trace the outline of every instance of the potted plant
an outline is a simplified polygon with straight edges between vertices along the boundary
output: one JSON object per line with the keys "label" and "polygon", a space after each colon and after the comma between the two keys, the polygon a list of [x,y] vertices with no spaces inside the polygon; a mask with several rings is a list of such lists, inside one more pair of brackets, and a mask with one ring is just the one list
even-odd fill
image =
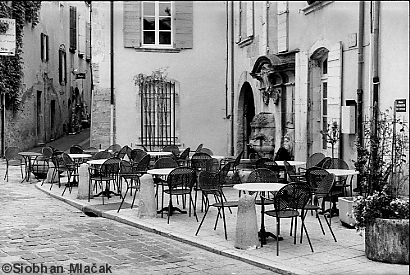
{"label": "potted plant", "polygon": [[359,173],[358,185],[362,195],[355,198],[353,205],[353,214],[356,222],[355,226],[360,233],[365,232],[365,252],[367,257],[372,260],[393,263],[409,263],[409,200],[408,196],[409,172],[406,153],[408,146],[407,126],[399,119],[390,116],[391,107],[384,112],[380,112],[377,118],[369,121],[364,129],[364,133],[366,142],[357,145],[358,157],[355,166]]}

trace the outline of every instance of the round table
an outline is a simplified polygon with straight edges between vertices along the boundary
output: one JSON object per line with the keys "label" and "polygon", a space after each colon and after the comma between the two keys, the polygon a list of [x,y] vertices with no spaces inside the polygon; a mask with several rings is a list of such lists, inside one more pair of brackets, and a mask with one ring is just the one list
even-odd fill
{"label": "round table", "polygon": [[31,160],[35,160],[38,158],[36,157],[42,156],[42,154],[37,152],[36,152],[25,151],[17,153],[20,155],[24,158],[25,164],[25,171],[26,169],[25,177],[22,182],[24,182],[26,179],[27,183],[30,179],[31,167]]}
{"label": "round table", "polygon": [[355,170],[351,169],[325,169],[326,171],[335,175],[336,176],[344,176],[355,175],[359,174],[359,172]]}
{"label": "round table", "polygon": [[[305,163],[307,162],[299,161],[286,161],[292,166],[299,166],[307,164]],[[284,166],[284,161],[278,161],[280,160],[276,161],[275,161],[278,166]],[[271,162],[267,162],[265,163],[269,165],[270,163]]]}
{"label": "round table", "polygon": [[170,172],[176,168],[158,168],[156,169],[151,169],[147,170],[147,173],[153,175],[165,176],[169,175]]}
{"label": "round table", "polygon": [[[280,190],[283,187],[287,185],[287,184],[272,182],[274,183],[247,183],[237,184],[233,186],[234,189],[243,191],[256,192],[272,192]],[[264,205],[263,201],[264,201],[263,197],[261,196],[262,203],[261,204],[261,227],[259,233],[261,244],[266,244],[266,238],[270,236],[275,239],[278,237],[273,234],[273,233],[265,231],[264,220]],[[283,240],[280,236],[278,240]],[[256,205],[255,207],[255,212],[256,210]]]}
{"label": "round table", "polygon": [[82,153],[76,154],[70,154],[72,153],[68,154],[72,159],[79,159],[90,158],[93,156],[90,154],[80,154]]}

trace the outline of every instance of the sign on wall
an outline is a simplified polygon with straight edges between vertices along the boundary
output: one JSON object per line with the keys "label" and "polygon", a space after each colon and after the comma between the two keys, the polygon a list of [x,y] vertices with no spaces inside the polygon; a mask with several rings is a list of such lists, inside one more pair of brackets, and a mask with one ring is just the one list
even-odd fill
{"label": "sign on wall", "polygon": [[396,99],[395,102],[395,108],[396,112],[406,112],[406,99]]}
{"label": "sign on wall", "polygon": [[0,18],[0,55],[7,56],[13,56],[15,55],[16,47],[16,28],[15,19],[4,18]]}

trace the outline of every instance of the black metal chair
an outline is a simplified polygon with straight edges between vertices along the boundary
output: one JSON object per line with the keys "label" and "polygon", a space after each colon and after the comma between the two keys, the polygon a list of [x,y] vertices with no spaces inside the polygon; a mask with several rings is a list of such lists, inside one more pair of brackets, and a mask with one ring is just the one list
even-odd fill
{"label": "black metal chair", "polygon": [[[42,184],[40,185],[43,185],[46,178],[47,178],[47,174],[49,169],[49,164],[52,159],[53,153],[53,149],[50,147],[46,146],[41,149],[41,151],[42,155],[36,158],[35,162],[32,165],[32,172],[36,178],[36,179],[41,180],[42,180]],[[51,182],[50,190],[51,190],[52,184]]]}
{"label": "black metal chair", "polygon": [[189,147],[187,148],[181,153],[180,154],[176,159],[176,162],[177,160],[179,166],[190,166],[188,165],[189,159],[190,148]]}
{"label": "black metal chair", "polygon": [[[257,168],[252,171],[249,175],[246,181],[248,183],[274,183],[279,181],[275,172],[267,168]],[[267,192],[269,193],[261,192],[247,192],[251,195],[255,193],[256,194],[255,199],[255,204],[260,205],[262,204],[261,199],[256,198],[260,195],[264,196],[266,198],[264,204],[265,202],[265,205],[274,203],[270,200],[274,197],[275,193],[276,192]],[[239,191],[239,196],[241,196],[241,191]]]}
{"label": "black metal chair", "polygon": [[325,157],[325,155],[324,154],[320,152],[316,152],[309,156],[306,162],[306,166],[304,167],[299,167],[299,174],[303,174],[307,171],[306,170],[312,167],[317,166],[319,162],[323,160]]}
{"label": "black metal chair", "polygon": [[206,153],[212,156],[213,154],[212,150],[208,148],[203,147],[199,150],[201,151],[199,152]]}
{"label": "black metal chair", "polygon": [[[199,181],[199,187],[202,192],[202,196],[204,201],[205,208],[205,212],[200,224],[197,230],[195,235],[197,236],[204,221],[208,212],[210,207],[214,207],[218,209],[218,214],[217,212],[214,228],[216,230],[219,218],[222,217],[225,235],[225,239],[227,239],[227,235],[225,213],[225,208],[238,207],[238,201],[225,201],[220,180],[219,181],[220,175],[216,174],[204,170],[199,173],[198,183]],[[210,204],[210,197],[213,197],[214,203]]]}
{"label": "black metal chair", "polygon": [[[289,183],[276,192],[275,196],[273,199],[274,210],[263,211],[261,215],[267,215],[276,218],[276,236],[277,252],[277,256],[279,256],[279,244],[281,219],[286,218],[295,218],[294,241],[295,245],[296,243],[297,219],[300,215],[302,225],[301,226],[301,230],[304,230],[306,235],[312,252],[313,252],[313,248],[310,239],[304,222],[305,218],[304,211],[305,213],[305,207],[309,200],[311,196],[310,190],[308,186],[296,183]],[[263,244],[261,241],[261,247]]]}
{"label": "black metal chair", "polygon": [[[162,157],[155,161],[153,169],[170,168],[175,168],[179,166],[176,160],[172,157]],[[159,189],[160,185],[162,189],[161,191],[162,197],[161,195],[162,200],[162,204],[163,206],[164,196],[164,187],[168,185],[168,183],[166,177],[162,177],[157,175],[153,178],[154,184],[155,182],[156,188],[155,196],[157,199],[157,207],[158,209],[159,199],[158,193]]]}
{"label": "black metal chair", "polygon": [[218,159],[212,158],[210,160],[209,158],[206,162],[205,170],[208,171],[215,173],[217,173],[219,171],[220,167],[220,163]]}
{"label": "black metal chair", "polygon": [[109,146],[105,151],[106,151],[110,152],[114,154],[120,151],[122,147],[121,145],[117,144],[113,144]]}
{"label": "black metal chair", "polygon": [[6,162],[6,170],[5,174],[4,179],[8,181],[9,169],[10,166],[20,166],[21,173],[22,179],[23,177],[23,170],[24,160],[22,156],[18,154],[21,151],[19,147],[13,146],[6,148],[4,155]]}
{"label": "black metal chair", "polygon": [[[113,195],[121,195],[121,191],[118,183],[119,181],[119,175],[121,158],[113,157],[108,159],[102,164],[98,167],[89,166],[89,171],[90,175],[89,180],[90,181],[89,188],[89,199],[90,201],[92,183],[94,182],[93,190],[99,186],[102,191],[97,194],[93,196],[102,196],[102,202],[104,205],[104,197],[110,198],[112,194]],[[117,187],[117,193],[116,193],[110,189],[111,183],[113,184],[113,187]]]}
{"label": "black metal chair", "polygon": [[[133,166],[132,163],[126,160],[121,160],[120,165],[119,178],[121,183],[123,179],[127,184],[127,188],[125,192],[122,196],[122,200],[119,207],[117,211],[117,213],[119,212],[130,189],[130,195],[132,195],[132,190],[134,190],[134,194],[133,199],[131,206],[131,210],[133,208],[137,191],[139,191],[140,187],[140,174],[137,166]],[[122,185],[120,182],[120,189],[122,190]]]}
{"label": "black metal chair", "polygon": [[[195,204],[192,198],[192,190],[196,183],[197,179],[195,170],[189,167],[177,167],[170,172],[167,177],[168,187],[164,192],[169,195],[169,201],[167,215],[167,223],[169,223],[169,219],[175,210],[182,211],[178,208],[174,207],[172,203],[172,197],[175,196],[177,197],[180,196],[186,197],[185,196],[189,195],[189,216],[191,216],[191,206],[192,204],[194,216],[198,222],[197,214],[196,213]],[[186,201],[182,200],[184,202]]]}
{"label": "black metal chair", "polygon": [[110,152],[106,151],[99,151],[101,152],[97,152],[93,157],[93,159],[108,159],[115,156],[114,155],[114,154]]}
{"label": "black metal chair", "polygon": [[298,183],[304,181],[306,181],[305,175],[301,174],[296,172],[296,170],[294,166],[290,165],[288,161],[285,160],[283,161],[286,173],[285,177],[286,176],[289,178],[290,182],[294,182]]}
{"label": "black metal chair", "polygon": [[141,159],[147,155],[147,152],[141,149],[135,148],[137,149],[132,149],[131,153],[131,157],[130,161],[133,163],[137,163],[141,161]]}
{"label": "black metal chair", "polygon": [[171,152],[174,159],[177,159],[179,157],[180,153],[179,147],[175,145],[168,145],[163,148],[162,147],[162,151],[167,152]]}
{"label": "black metal chair", "polygon": [[69,152],[71,153],[69,154],[80,154],[84,153],[84,149],[79,145],[72,145],[70,148]]}
{"label": "black metal chair", "polygon": [[78,168],[77,164],[68,154],[63,152],[64,153],[60,154],[64,164],[63,170],[65,170],[67,174],[68,178],[68,180],[63,191],[62,196],[63,196],[68,186],[69,190],[70,194],[72,190],[72,186],[75,179],[77,176],[77,183],[78,181]]}
{"label": "black metal chair", "polygon": [[195,151],[195,153],[199,153],[201,150],[203,146],[203,144],[202,143],[198,145]]}
{"label": "black metal chair", "polygon": [[[331,158],[323,164],[323,168],[328,169],[349,169],[349,167],[347,163],[342,159],[338,158]],[[350,187],[350,194],[352,194],[352,183],[348,184],[347,182],[348,176],[339,176],[337,177],[336,178],[335,184],[334,186],[342,189],[343,191],[343,196],[347,196],[346,189]],[[353,178],[351,176],[351,182]]]}
{"label": "black metal chair", "polygon": [[[238,166],[240,165],[240,162],[244,153],[244,150],[242,150],[237,156],[235,159],[231,159],[227,158],[223,161],[226,163],[230,163],[232,173],[233,173],[231,182],[230,182],[229,186],[232,186],[236,184],[240,184],[241,183],[241,179],[240,179]],[[224,186],[227,187],[228,185]]]}

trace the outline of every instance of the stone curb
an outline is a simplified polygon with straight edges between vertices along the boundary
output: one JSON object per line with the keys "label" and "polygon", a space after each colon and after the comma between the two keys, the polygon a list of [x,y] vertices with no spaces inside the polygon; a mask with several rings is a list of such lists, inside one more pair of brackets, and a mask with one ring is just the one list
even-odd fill
{"label": "stone curb", "polygon": [[266,264],[261,263],[255,260],[249,259],[236,254],[234,250],[223,250],[216,248],[190,240],[185,237],[169,232],[161,231],[143,224],[134,222],[103,211],[96,208],[92,206],[85,206],[77,202],[51,193],[41,187],[41,182],[34,184],[36,188],[53,197],[66,203],[80,210],[84,213],[92,213],[99,217],[100,217],[116,221],[145,231],[160,235],[178,241],[197,247],[216,254],[228,257],[234,259],[268,270],[275,272],[279,274],[288,275],[295,275],[297,274],[282,269],[276,268]]}

